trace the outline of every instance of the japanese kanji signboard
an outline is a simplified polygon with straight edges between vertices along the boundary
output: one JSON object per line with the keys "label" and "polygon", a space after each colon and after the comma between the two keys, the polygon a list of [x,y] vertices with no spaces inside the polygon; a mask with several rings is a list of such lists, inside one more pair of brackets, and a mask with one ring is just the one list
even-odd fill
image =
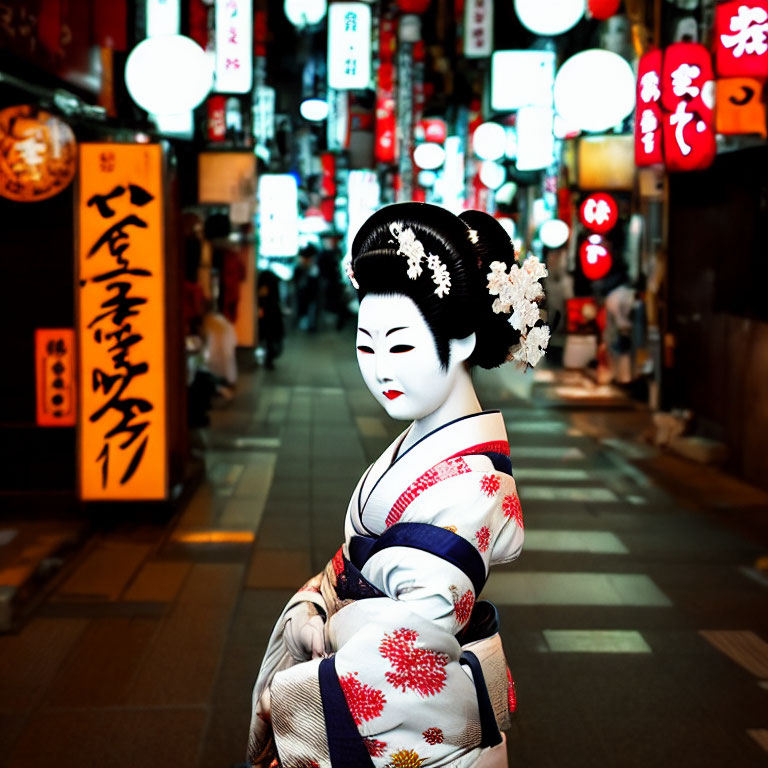
{"label": "japanese kanji signboard", "polygon": [[605,233],[609,231],[615,226],[618,219],[618,207],[614,197],[605,193],[595,193],[588,196],[583,202],[580,208],[580,220],[583,225],[592,231],[598,233]]}
{"label": "japanese kanji signboard", "polygon": [[733,0],[716,6],[714,33],[716,71],[719,77],[750,77],[760,79],[768,79],[768,0]]}
{"label": "japanese kanji signboard", "polygon": [[251,90],[253,71],[253,54],[252,47],[253,33],[252,4],[251,0],[216,0],[215,9],[216,47],[215,91],[227,93],[246,93]]}
{"label": "japanese kanji signboard", "polygon": [[761,82],[752,78],[725,78],[716,80],[716,132],[726,135],[733,134],[760,134],[764,139],[767,135],[766,128],[766,106],[761,97],[763,86]]}
{"label": "japanese kanji signboard", "polygon": [[660,104],[661,92],[662,50],[654,50],[642,56],[638,66],[635,130],[635,161],[638,168],[663,162],[662,131],[663,116]]}
{"label": "japanese kanji signboard", "polygon": [[359,2],[335,2],[330,4],[328,12],[328,83],[331,88],[342,90],[368,88],[371,76],[371,10],[369,5]]}
{"label": "japanese kanji signboard", "polygon": [[75,357],[75,335],[73,329],[37,329],[35,333],[36,383],[36,424],[43,427],[72,426],[76,424]]}
{"label": "japanese kanji signboard", "polygon": [[583,273],[589,280],[598,280],[606,276],[610,270],[612,265],[612,256],[604,239],[599,234],[592,234],[581,243],[579,251],[580,255],[580,261]]}
{"label": "japanese kanji signboard", "polygon": [[81,147],[80,166],[77,326],[80,353],[78,378],[80,406],[78,445],[80,495],[83,500],[125,500],[164,499],[167,494],[167,455],[165,337],[165,277],[163,213],[162,151],[159,145],[86,144]]}

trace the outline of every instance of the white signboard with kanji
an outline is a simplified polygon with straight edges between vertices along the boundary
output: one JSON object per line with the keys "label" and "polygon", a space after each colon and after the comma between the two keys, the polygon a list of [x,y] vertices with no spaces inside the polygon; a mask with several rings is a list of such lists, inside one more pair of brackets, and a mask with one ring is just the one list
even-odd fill
{"label": "white signboard with kanji", "polygon": [[215,14],[216,66],[215,91],[225,93],[249,93],[252,86],[253,33],[252,0],[216,0]]}
{"label": "white signboard with kanji", "polygon": [[369,87],[371,76],[371,12],[368,4],[357,2],[334,2],[329,6],[328,15],[328,84],[330,88],[340,90],[361,89]]}
{"label": "white signboard with kanji", "polygon": [[493,0],[466,0],[465,8],[464,43],[464,55],[469,58],[480,58],[489,57],[493,50]]}

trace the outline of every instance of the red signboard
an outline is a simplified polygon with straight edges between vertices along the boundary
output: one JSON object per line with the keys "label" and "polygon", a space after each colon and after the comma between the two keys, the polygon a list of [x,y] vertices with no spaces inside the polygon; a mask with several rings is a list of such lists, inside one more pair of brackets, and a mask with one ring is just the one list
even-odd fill
{"label": "red signboard", "polygon": [[724,135],[743,134],[758,134],[766,138],[766,106],[761,97],[763,85],[760,81],[750,78],[723,78],[717,80],[716,119],[716,132]]}
{"label": "red signboard", "polygon": [[598,233],[590,236],[582,242],[579,252],[582,270],[585,276],[591,280],[598,280],[606,276],[610,270],[612,265],[612,255],[603,238]]}
{"label": "red signboard", "polygon": [[75,356],[75,334],[73,329],[36,329],[35,336],[36,379],[36,425],[46,427],[71,426],[76,425]]}
{"label": "red signboard", "polygon": [[654,50],[642,56],[638,66],[635,130],[635,161],[638,168],[663,162],[662,129],[663,116],[660,105],[661,92],[662,50]]}
{"label": "red signboard", "polygon": [[374,155],[377,162],[384,163],[394,163],[396,159],[396,127],[395,104],[394,64],[393,59],[396,48],[395,22],[389,19],[381,21],[380,32],[380,63],[377,79]]}
{"label": "red signboard", "polygon": [[609,231],[615,226],[618,219],[618,207],[614,197],[605,193],[595,193],[588,196],[581,205],[579,214],[582,225],[596,233],[605,233]]}
{"label": "red signboard", "polygon": [[670,46],[665,52],[662,71],[661,102],[665,110],[663,126],[664,154],[668,171],[682,171],[703,169],[709,167],[714,159],[716,151],[713,114],[715,86],[710,54],[704,46],[693,43],[677,43]]}
{"label": "red signboard", "polygon": [[716,6],[714,38],[716,71],[719,77],[751,77],[764,80],[768,78],[768,0],[733,0]]}
{"label": "red signboard", "polygon": [[207,101],[207,125],[208,141],[215,142],[223,141],[226,137],[226,97],[219,95],[211,95]]}

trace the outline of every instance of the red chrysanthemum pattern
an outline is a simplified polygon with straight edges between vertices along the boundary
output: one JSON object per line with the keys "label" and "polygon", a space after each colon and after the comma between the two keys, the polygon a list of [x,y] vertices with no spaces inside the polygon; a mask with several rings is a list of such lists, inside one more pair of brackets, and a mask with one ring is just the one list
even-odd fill
{"label": "red chrysanthemum pattern", "polygon": [[448,459],[434,466],[414,481],[400,496],[390,510],[385,521],[387,528],[398,522],[409,505],[424,492],[433,486],[442,481],[458,475],[472,472],[467,463],[460,457]]}
{"label": "red chrysanthemum pattern", "polygon": [[381,715],[386,699],[383,692],[360,682],[357,678],[355,673],[351,673],[338,678],[350,712],[356,724],[360,725],[365,722]]}
{"label": "red chrysanthemum pattern", "polygon": [[445,667],[449,660],[447,654],[424,648],[415,647],[418,633],[412,629],[401,628],[390,634],[385,634],[379,648],[380,654],[391,662],[394,671],[385,673],[386,680],[394,687],[404,692],[409,689],[414,691],[424,698],[435,695],[444,687],[446,679]]}
{"label": "red chrysanthemum pattern", "polygon": [[458,595],[458,590],[453,592],[454,612],[458,623],[462,625],[469,621],[475,601],[475,597],[472,590],[467,590],[460,598]]}
{"label": "red chrysanthemum pattern", "polygon": [[444,740],[444,736],[443,731],[439,728],[435,727],[431,727],[423,732],[423,736],[426,742],[431,745],[441,744]]}
{"label": "red chrysanthemum pattern", "polygon": [[521,505],[517,494],[504,496],[503,503],[503,512],[506,517],[512,518],[521,529],[524,527]]}
{"label": "red chrysanthemum pattern", "polygon": [[420,768],[427,758],[420,758],[418,754],[413,750],[407,749],[403,749],[391,755],[390,762],[387,768]]}
{"label": "red chrysanthemum pattern", "polygon": [[491,532],[488,526],[483,526],[475,533],[475,537],[478,543],[478,550],[482,553],[486,552],[490,543]]}
{"label": "red chrysanthemum pattern", "polygon": [[363,742],[369,754],[373,757],[382,757],[384,754],[387,746],[386,742],[379,741],[371,737],[363,738]]}
{"label": "red chrysanthemum pattern", "polygon": [[510,671],[507,666],[508,692],[508,707],[510,712],[515,712],[517,707],[517,702],[514,682]]}
{"label": "red chrysanthemum pattern", "polygon": [[499,491],[501,483],[499,477],[494,474],[485,474],[480,481],[480,486],[481,490],[486,496],[491,497],[495,495]]}

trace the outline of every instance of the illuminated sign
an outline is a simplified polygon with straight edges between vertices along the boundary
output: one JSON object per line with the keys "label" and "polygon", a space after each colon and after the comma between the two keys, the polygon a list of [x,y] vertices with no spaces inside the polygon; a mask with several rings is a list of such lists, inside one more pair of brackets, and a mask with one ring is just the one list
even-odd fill
{"label": "illuminated sign", "polygon": [[162,151],[159,145],[105,143],[81,145],[77,303],[77,331],[80,354],[78,379],[80,408],[78,443],[80,497],[85,500],[146,500],[167,498],[167,451],[165,341],[165,265],[164,256]]}
{"label": "illuminated sign", "polygon": [[486,58],[490,56],[493,50],[493,0],[466,0],[464,15],[464,55],[468,58]]}
{"label": "illuminated sign", "polygon": [[716,5],[714,34],[715,52],[715,64],[718,77],[751,77],[761,79],[768,79],[768,2],[764,0],[734,0]]}
{"label": "illuminated sign", "polygon": [[663,127],[664,153],[666,164],[669,171],[697,170],[709,167],[713,162],[716,151],[713,114],[715,87],[710,53],[704,46],[694,43],[675,43],[666,49],[662,68],[661,103],[665,110]]}
{"label": "illuminated sign", "polygon": [[343,90],[368,88],[371,75],[371,9],[367,4],[358,2],[335,2],[330,5],[328,13],[328,86],[334,89]]}
{"label": "illuminated sign", "polygon": [[546,36],[559,35],[569,30],[579,22],[585,13],[585,0],[550,0],[544,3],[539,0],[515,0],[514,5],[515,11],[522,25],[535,34]]}
{"label": "illuminated sign", "polygon": [[597,234],[593,234],[583,241],[579,249],[581,266],[584,274],[589,280],[598,280],[606,276],[610,270],[612,265],[612,257],[610,251],[602,237]]}
{"label": "illuminated sign", "polygon": [[146,0],[145,10],[146,12],[146,36],[151,37],[162,35],[175,35],[179,33],[180,27],[180,4],[179,0]]}
{"label": "illuminated sign", "polygon": [[766,139],[766,106],[760,97],[764,86],[760,81],[750,78],[724,78],[716,80],[716,112],[715,116],[716,132],[724,135],[743,134],[758,134]]}
{"label": "illuminated sign", "polygon": [[639,62],[636,95],[635,142],[635,163],[639,168],[663,162],[662,130],[663,116],[660,103],[661,94],[662,50],[656,50],[643,55]]}
{"label": "illuminated sign", "polygon": [[252,88],[253,54],[253,25],[251,0],[216,0],[215,7],[216,47],[215,91],[227,93],[248,93]]}
{"label": "illuminated sign", "polygon": [[0,110],[0,196],[19,202],[33,202],[53,197],[68,186],[75,176],[77,148],[74,134],[66,123],[35,106],[21,105]]}
{"label": "illuminated sign", "polygon": [[517,142],[516,165],[519,171],[537,170],[545,168],[552,164],[554,153],[553,119],[554,115],[552,108],[533,106],[520,108],[517,115]]}
{"label": "illuminated sign", "polygon": [[259,177],[258,186],[258,216],[259,256],[291,256],[297,254],[299,247],[299,230],[298,191],[296,177],[290,174],[264,174]]}
{"label": "illuminated sign", "polygon": [[618,218],[618,207],[614,198],[606,193],[595,193],[588,196],[583,202],[580,208],[580,220],[583,225],[592,231],[600,234],[608,232],[616,225]]}
{"label": "illuminated sign", "polygon": [[555,77],[555,69],[556,53],[546,51],[514,50],[494,51],[491,62],[491,105],[493,111],[511,111],[527,106],[551,107],[553,103],[553,92]]}
{"label": "illuminated sign", "polygon": [[36,329],[35,336],[36,379],[36,422],[38,426],[46,427],[63,426],[74,426],[76,422],[75,361],[75,335],[73,329]]}

